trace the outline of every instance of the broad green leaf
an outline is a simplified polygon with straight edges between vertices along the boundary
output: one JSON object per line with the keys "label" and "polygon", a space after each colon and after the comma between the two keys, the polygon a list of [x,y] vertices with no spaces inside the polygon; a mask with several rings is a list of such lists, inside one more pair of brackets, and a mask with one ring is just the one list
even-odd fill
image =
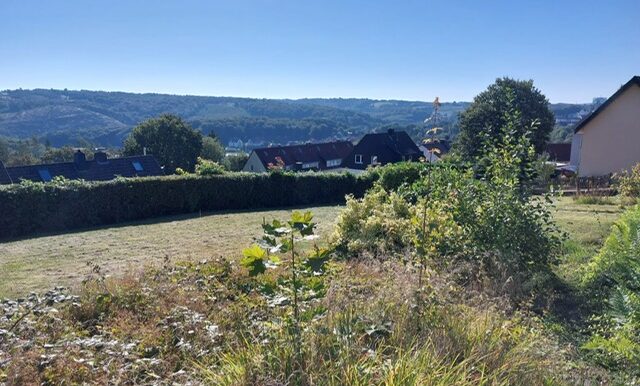
{"label": "broad green leaf", "polygon": [[243,250],[243,255],[247,258],[262,258],[266,256],[266,251],[256,244],[254,244],[249,248],[247,248]]}

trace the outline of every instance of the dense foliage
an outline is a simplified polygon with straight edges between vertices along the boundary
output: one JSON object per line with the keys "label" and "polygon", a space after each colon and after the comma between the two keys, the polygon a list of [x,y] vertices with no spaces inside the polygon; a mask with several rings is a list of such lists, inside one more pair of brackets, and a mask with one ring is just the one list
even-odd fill
{"label": "dense foliage", "polygon": [[356,177],[349,174],[289,174],[285,173],[263,174],[227,173],[223,175],[204,177],[194,175],[122,179],[105,182],[85,182],[54,179],[51,183],[34,183],[28,182],[0,187],[0,238],[28,235],[36,232],[55,231],[144,219],[164,215],[202,211],[277,207],[343,202],[346,194],[361,196],[371,184],[370,176]]}
{"label": "dense foliage", "polygon": [[624,196],[632,198],[640,198],[640,163],[634,166],[630,171],[616,175],[614,177],[618,191]]}
{"label": "dense foliage", "polygon": [[178,168],[190,171],[194,170],[197,158],[202,152],[202,137],[201,133],[193,129],[178,116],[168,114],[164,114],[157,118],[150,119],[136,126],[124,142],[123,154],[129,156],[140,155],[146,152],[153,155],[164,169],[166,173],[172,173]]}
{"label": "dense foliage", "polygon": [[505,119],[507,113],[514,108],[520,113],[519,121],[515,128],[520,129],[512,135],[517,136],[524,135],[526,130],[536,121],[536,128],[530,134],[532,143],[537,154],[541,153],[544,149],[555,123],[554,115],[545,96],[533,85],[533,81],[520,81],[508,78],[499,78],[483,92],[476,96],[470,107],[461,114],[459,119],[460,133],[457,139],[456,148],[465,159],[474,160],[482,152],[483,144],[487,139],[497,143],[502,141],[501,130],[507,123]]}
{"label": "dense foliage", "polygon": [[544,198],[531,197],[527,183],[534,155],[527,133],[516,138],[511,134],[520,122],[517,111],[506,114],[504,126],[501,130],[505,140],[500,142],[485,141],[479,159],[483,169],[482,178],[477,178],[476,170],[464,164],[447,161],[424,165],[400,164],[387,167],[375,172],[379,177],[374,188],[361,199],[348,199],[346,210],[341,214],[333,240],[346,258],[366,254],[386,257],[397,256],[407,260],[407,251],[415,253],[421,266],[427,264],[435,270],[467,263],[472,264],[474,273],[483,270],[498,280],[510,279],[519,283],[514,291],[526,293],[534,286],[539,274],[543,277],[548,274],[560,247],[561,236],[551,219],[551,215]]}
{"label": "dense foliage", "polygon": [[[320,99],[278,100],[220,97],[183,96],[155,94],[137,94],[118,92],[55,90],[36,89],[32,90],[6,90],[0,100],[0,135],[22,139],[34,137],[49,141],[52,146],[85,146],[87,142],[104,147],[120,146],[132,127],[145,120],[166,113],[178,114],[197,128],[203,127],[206,134],[212,127],[225,144],[232,139],[236,139],[271,142],[276,137],[282,142],[341,137],[346,133],[357,134],[369,131],[388,124],[408,128],[414,138],[419,139],[422,121],[433,112],[431,102],[363,99]],[[457,116],[469,106],[468,102],[446,102],[441,105],[442,121],[438,123],[452,139],[458,131]],[[591,110],[591,104],[556,104],[550,106],[564,127],[579,120],[578,112]],[[250,130],[250,126],[277,127],[281,129],[269,129],[264,132]],[[257,135],[249,138],[248,133]]]}
{"label": "dense foliage", "polygon": [[594,303],[594,309],[602,311],[593,316],[592,336],[583,348],[594,352],[597,360],[606,366],[618,370],[625,370],[636,377],[640,376],[640,205],[625,212],[615,224],[601,251],[592,259],[585,273],[583,285]]}
{"label": "dense foliage", "polygon": [[207,135],[202,138],[202,148],[200,156],[205,159],[210,160],[216,162],[220,162],[224,159],[225,155],[225,147],[215,135]]}

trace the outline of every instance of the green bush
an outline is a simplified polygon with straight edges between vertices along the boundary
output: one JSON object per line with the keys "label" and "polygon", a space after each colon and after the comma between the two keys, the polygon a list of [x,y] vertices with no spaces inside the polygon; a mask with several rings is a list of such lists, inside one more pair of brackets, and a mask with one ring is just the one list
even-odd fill
{"label": "green bush", "polygon": [[0,238],[5,238],[29,235],[38,232],[59,231],[149,218],[159,216],[201,211],[228,210],[313,205],[343,202],[347,194],[361,196],[374,183],[370,175],[358,177],[348,174],[311,173],[299,174],[281,173],[267,174],[229,173],[224,175],[212,176],[186,175],[112,180],[107,182],[39,183],[31,182],[0,187]]}
{"label": "green bush", "polygon": [[361,200],[352,196],[348,196],[346,207],[339,215],[338,224],[332,237],[332,242],[341,253],[348,256],[391,254],[403,252],[409,245],[411,233],[406,231],[411,228],[411,215],[412,209],[408,202],[396,193],[388,193],[382,189],[377,189],[366,194]]}
{"label": "green bush", "polygon": [[623,173],[615,176],[616,184],[620,194],[627,197],[632,197],[636,198],[640,197],[640,162],[634,166],[630,172]]}
{"label": "green bush", "polygon": [[198,156],[197,162],[195,168],[195,173],[198,175],[203,176],[220,175],[225,173],[225,167],[217,162],[202,158]]}
{"label": "green bush", "polygon": [[591,261],[585,274],[583,283],[596,307],[602,309],[602,314],[594,315],[593,335],[583,348],[591,351],[602,364],[610,368],[628,370],[636,376],[640,375],[640,206],[636,206],[624,213],[614,225],[601,251]]}
{"label": "green bush", "polygon": [[389,191],[395,190],[406,184],[410,185],[421,178],[421,176],[427,168],[431,167],[431,164],[419,162],[400,162],[402,163],[391,164],[369,170],[369,173],[375,176],[379,184],[384,190]]}

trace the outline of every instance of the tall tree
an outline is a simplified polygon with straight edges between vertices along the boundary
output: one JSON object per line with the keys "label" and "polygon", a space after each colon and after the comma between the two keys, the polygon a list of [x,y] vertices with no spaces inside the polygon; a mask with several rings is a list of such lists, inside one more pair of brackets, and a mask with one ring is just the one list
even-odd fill
{"label": "tall tree", "polygon": [[210,135],[203,137],[202,149],[201,153],[201,157],[205,159],[210,160],[217,162],[221,162],[225,155],[225,148],[215,135],[208,134]]}
{"label": "tall tree", "polygon": [[461,114],[459,119],[460,133],[457,139],[456,149],[465,160],[473,161],[482,153],[486,139],[502,144],[502,128],[508,124],[509,110],[515,110],[519,112],[518,122],[510,124],[520,131],[513,133],[514,137],[525,135],[524,130],[531,128],[532,123],[537,122],[530,134],[530,139],[536,153],[541,153],[544,149],[555,122],[554,115],[550,109],[548,100],[533,84],[533,80],[523,81],[505,77],[498,79],[484,91],[475,97],[469,108]]}
{"label": "tall tree", "polygon": [[202,149],[202,137],[201,133],[193,129],[178,116],[170,114],[164,114],[159,117],[150,119],[141,123],[135,127],[125,141],[123,155],[137,155],[142,154],[145,148],[148,153],[154,155],[160,164],[164,166],[166,172],[172,173],[178,168],[193,171],[198,157]]}

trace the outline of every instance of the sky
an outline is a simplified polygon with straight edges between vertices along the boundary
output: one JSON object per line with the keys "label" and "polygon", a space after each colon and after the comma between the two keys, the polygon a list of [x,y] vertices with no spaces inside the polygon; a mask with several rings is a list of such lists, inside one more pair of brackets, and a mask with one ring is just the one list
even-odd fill
{"label": "sky", "polygon": [[497,78],[504,76],[534,80],[534,84],[553,102],[590,102],[593,97],[608,96],[634,75],[640,75],[640,0],[593,1],[589,0],[421,0],[230,0],[226,1],[182,0],[0,0],[0,89],[55,88],[268,98],[340,97],[418,100],[469,101]]}

